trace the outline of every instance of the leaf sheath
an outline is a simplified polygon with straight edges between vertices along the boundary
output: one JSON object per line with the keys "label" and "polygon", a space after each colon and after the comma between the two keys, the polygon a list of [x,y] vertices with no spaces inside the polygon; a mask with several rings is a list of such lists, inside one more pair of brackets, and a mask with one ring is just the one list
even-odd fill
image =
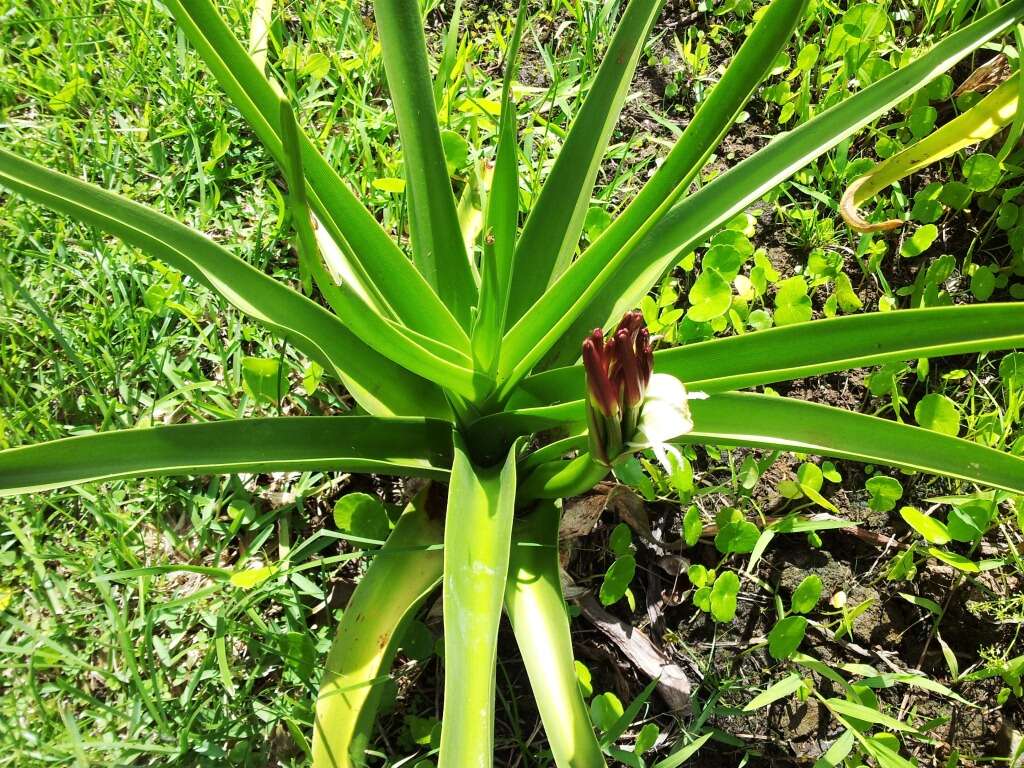
{"label": "leaf sheath", "polygon": [[502,465],[486,468],[474,466],[457,436],[446,517],[443,590],[445,661],[444,708],[438,768],[493,768],[493,737],[497,636],[507,575],[516,483],[515,449],[511,450]]}
{"label": "leaf sheath", "polygon": [[568,615],[560,587],[557,538],[559,521],[558,510],[552,503],[545,503],[517,529],[513,542],[505,594],[505,604],[537,703],[556,765],[560,768],[603,768],[606,764],[576,678]]}

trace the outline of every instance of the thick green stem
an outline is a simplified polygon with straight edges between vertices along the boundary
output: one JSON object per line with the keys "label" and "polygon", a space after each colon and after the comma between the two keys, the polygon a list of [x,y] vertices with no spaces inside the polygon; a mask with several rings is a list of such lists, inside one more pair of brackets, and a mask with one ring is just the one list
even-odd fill
{"label": "thick green stem", "polygon": [[607,476],[609,469],[593,460],[588,452],[570,461],[559,460],[542,464],[534,469],[523,481],[517,493],[517,506],[521,507],[530,502],[540,499],[554,499],[575,496],[590,490]]}
{"label": "thick green stem", "polygon": [[493,733],[497,637],[507,573],[516,487],[515,445],[501,465],[486,468],[475,466],[469,458],[460,438],[456,435],[445,528],[443,593],[445,660],[444,707],[438,768],[493,768]]}
{"label": "thick green stem", "polygon": [[443,556],[439,546],[443,541],[442,520],[433,518],[427,510],[427,488],[406,509],[382,549],[377,553],[355,591],[343,616],[328,656],[316,707],[313,740],[313,768],[350,768],[364,765],[365,748],[371,734],[383,681],[396,652],[404,623],[441,580]]}
{"label": "thick green stem", "polygon": [[588,710],[577,683],[568,618],[560,586],[557,541],[559,514],[553,503],[541,503],[537,510],[514,531],[505,596],[505,604],[535,696],[553,756],[558,768],[603,768],[606,764],[589,718]]}

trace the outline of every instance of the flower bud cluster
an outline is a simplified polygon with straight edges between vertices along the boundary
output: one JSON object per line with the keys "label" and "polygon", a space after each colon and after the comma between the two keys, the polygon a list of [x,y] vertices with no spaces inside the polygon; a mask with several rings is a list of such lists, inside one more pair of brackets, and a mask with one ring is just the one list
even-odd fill
{"label": "flower bud cluster", "polygon": [[586,400],[591,456],[600,463],[610,467],[624,451],[636,434],[647,389],[652,374],[653,358],[649,335],[641,313],[633,310],[625,314],[615,331],[606,340],[601,329],[596,329],[584,340],[582,350],[588,393]]}

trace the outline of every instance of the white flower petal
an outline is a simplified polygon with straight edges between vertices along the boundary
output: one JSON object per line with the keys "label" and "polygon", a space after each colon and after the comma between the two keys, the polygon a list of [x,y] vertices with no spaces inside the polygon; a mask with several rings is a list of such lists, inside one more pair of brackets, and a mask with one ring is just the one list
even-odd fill
{"label": "white flower petal", "polygon": [[651,447],[665,443],[674,438],[692,431],[693,423],[688,402],[690,398],[683,383],[673,376],[666,374],[652,374],[648,387],[637,434],[639,447]]}

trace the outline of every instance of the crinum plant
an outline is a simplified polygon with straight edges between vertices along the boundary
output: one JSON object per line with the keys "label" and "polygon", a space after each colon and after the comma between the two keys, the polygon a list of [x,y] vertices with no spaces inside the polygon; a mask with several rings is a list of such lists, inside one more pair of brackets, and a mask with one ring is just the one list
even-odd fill
{"label": "crinum plant", "polygon": [[586,492],[629,452],[651,449],[666,458],[675,443],[750,446],[845,458],[937,474],[1024,494],[1024,459],[937,432],[794,399],[738,390],[814,374],[907,359],[1007,349],[1024,344],[1024,304],[948,307],[828,319],[655,351],[633,308],[677,261],[755,200],[1024,17],[1024,0],[1013,0],[944,38],[912,62],[811,119],[692,192],[692,183],[800,21],[806,0],[774,0],[761,10],[744,43],[655,173],[599,236],[580,252],[580,237],[597,172],[661,0],[630,0],[532,208],[521,223],[517,114],[511,86],[527,7],[522,5],[508,46],[490,183],[479,237],[467,249],[443,152],[421,10],[416,0],[375,0],[374,11],[404,158],[411,243],[411,258],[360,203],[298,125],[289,99],[238,42],[210,0],[163,0],[184,32],[279,167],[288,189],[303,291],[278,283],[200,233],[130,200],[0,150],[0,185],[138,247],[209,287],[315,361],[346,387],[359,407],[344,415],[241,419],[100,433],[0,451],[0,493],[20,494],[97,481],[156,475],[317,470],[419,476],[448,484],[447,507],[441,510],[423,491],[406,508],[345,609],[322,676],[313,732],[313,764],[318,767],[362,764],[381,688],[406,622],[441,584],[445,627],[445,681],[440,766],[492,766],[496,640],[503,609],[510,619],[558,766],[605,765],[576,681],[557,556],[558,499]]}

